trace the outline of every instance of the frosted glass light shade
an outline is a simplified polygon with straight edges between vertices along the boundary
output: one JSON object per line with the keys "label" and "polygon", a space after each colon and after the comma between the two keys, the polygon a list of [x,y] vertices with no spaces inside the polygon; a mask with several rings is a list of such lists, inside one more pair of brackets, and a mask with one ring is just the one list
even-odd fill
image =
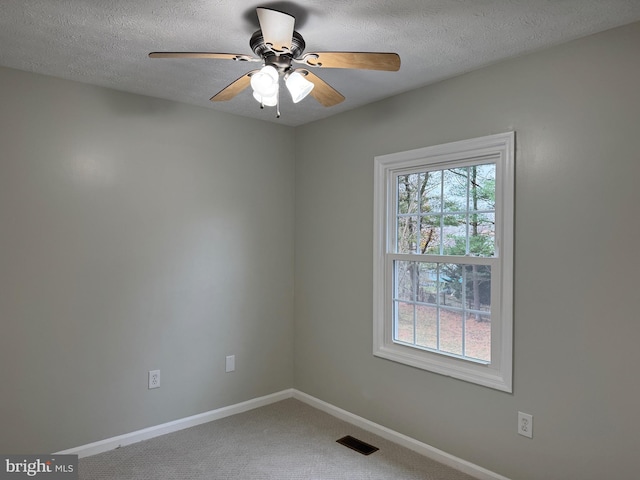
{"label": "frosted glass light shade", "polygon": [[256,93],[263,97],[269,97],[273,96],[277,93],[278,87],[279,75],[276,69],[272,65],[267,65],[251,76],[251,86]]}
{"label": "frosted glass light shade", "polygon": [[292,97],[293,102],[297,103],[306,97],[314,88],[314,84],[306,79],[303,75],[298,72],[292,72],[286,80],[286,86],[290,93]]}
{"label": "frosted glass light shade", "polygon": [[254,91],[253,95],[255,99],[263,105],[266,106],[276,106],[278,98],[277,91],[276,89],[276,94],[266,97],[261,96],[260,94]]}

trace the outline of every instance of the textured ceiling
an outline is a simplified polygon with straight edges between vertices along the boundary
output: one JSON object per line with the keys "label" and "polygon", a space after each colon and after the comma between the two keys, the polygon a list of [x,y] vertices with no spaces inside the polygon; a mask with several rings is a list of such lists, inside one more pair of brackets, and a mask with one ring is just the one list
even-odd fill
{"label": "textured ceiling", "polygon": [[[323,0],[260,3],[244,0],[0,0],[0,65],[151,96],[169,99],[287,125],[299,125],[509,58],[618,26],[640,20],[640,0],[393,0]],[[209,98],[255,65],[223,60],[181,59],[151,59],[146,56],[150,51],[210,51],[254,55],[249,46],[249,37],[258,27],[255,8],[264,5],[296,16],[296,29],[306,40],[306,51],[372,51],[397,52],[403,61],[399,72],[315,69],[315,73],[347,97],[337,106],[325,108],[310,97],[295,105],[283,94],[281,107],[282,117],[276,120],[273,107],[261,110],[248,89],[228,102],[210,102]]]}

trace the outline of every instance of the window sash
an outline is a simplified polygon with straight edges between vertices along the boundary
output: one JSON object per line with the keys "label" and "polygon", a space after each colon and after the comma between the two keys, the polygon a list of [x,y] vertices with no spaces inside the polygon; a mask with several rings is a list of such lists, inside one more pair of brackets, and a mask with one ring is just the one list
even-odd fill
{"label": "window sash", "polygon": [[[465,233],[465,250],[469,252],[472,235],[470,231],[471,225],[470,221],[472,216],[479,215],[493,215],[494,225],[494,252],[492,256],[498,256],[498,247],[497,243],[499,223],[500,205],[498,194],[499,184],[499,167],[500,155],[492,154],[465,161],[451,161],[447,166],[440,163],[427,164],[409,169],[395,169],[390,176],[390,181],[387,185],[391,216],[387,225],[388,230],[387,235],[388,242],[385,247],[386,252],[398,252],[400,248],[398,234],[400,226],[400,219],[416,219],[415,227],[416,249],[420,249],[422,242],[422,232],[423,218],[437,218],[438,249],[440,254],[444,254],[445,244],[444,234],[447,226],[445,222],[447,217],[463,217]],[[445,208],[445,183],[445,173],[453,169],[467,169],[491,164],[495,170],[494,200],[495,204],[493,209],[472,209],[470,203],[470,185],[468,176],[465,188],[465,209],[453,210]],[[400,212],[400,177],[440,172],[439,210],[435,211],[422,211],[422,198],[416,197],[417,212]]]}
{"label": "window sash", "polygon": [[[503,332],[500,320],[502,313],[501,293],[500,289],[501,281],[501,260],[493,257],[476,257],[406,254],[397,254],[393,253],[386,255],[384,274],[385,282],[385,306],[384,310],[385,326],[383,334],[386,343],[401,344],[411,348],[421,349],[434,355],[441,355],[458,358],[464,361],[488,365],[492,364],[497,366],[500,362],[502,346],[501,341]],[[489,316],[491,317],[491,336],[490,355],[491,361],[485,361],[432,348],[426,349],[404,342],[398,342],[396,338],[396,328],[394,314],[394,303],[399,300],[396,295],[395,286],[396,278],[394,265],[396,261],[449,264],[489,266],[491,270],[491,287]],[[475,309],[464,309],[469,313],[475,313]],[[421,303],[414,300],[405,303]]]}

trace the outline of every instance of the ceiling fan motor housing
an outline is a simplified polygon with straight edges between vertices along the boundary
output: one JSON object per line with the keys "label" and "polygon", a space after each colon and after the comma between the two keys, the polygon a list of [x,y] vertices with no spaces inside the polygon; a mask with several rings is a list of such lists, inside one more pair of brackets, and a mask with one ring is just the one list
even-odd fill
{"label": "ceiling fan motor housing", "polygon": [[281,73],[286,73],[291,67],[292,60],[300,57],[306,46],[303,37],[296,31],[293,32],[293,36],[291,42],[291,49],[283,51],[275,51],[271,46],[266,44],[261,30],[257,30],[252,36],[250,40],[250,46],[256,55],[263,59],[266,65],[272,65]]}

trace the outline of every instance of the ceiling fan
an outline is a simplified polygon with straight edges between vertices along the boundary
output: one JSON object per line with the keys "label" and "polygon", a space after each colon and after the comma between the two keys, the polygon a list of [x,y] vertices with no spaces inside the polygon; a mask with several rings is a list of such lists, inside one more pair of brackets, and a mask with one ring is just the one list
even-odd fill
{"label": "ceiling fan", "polygon": [[[292,97],[293,102],[297,103],[310,94],[317,101],[325,107],[333,106],[343,101],[345,97],[323,80],[311,72],[309,68],[332,68],[398,71],[400,67],[400,56],[395,53],[365,52],[328,52],[304,53],[305,42],[302,36],[294,29],[295,17],[286,13],[267,8],[259,7],[257,13],[260,29],[253,34],[250,40],[250,46],[257,57],[241,54],[206,52],[153,52],[148,55],[152,58],[187,58],[224,59],[245,62],[261,62],[263,67],[250,71],[237,79],[212,97],[210,101],[228,101],[250,86],[253,90],[253,96],[260,103],[261,109],[265,106],[276,106],[277,117],[280,117],[279,106],[279,86],[281,77]],[[294,68],[294,64],[302,65],[302,68]]]}

